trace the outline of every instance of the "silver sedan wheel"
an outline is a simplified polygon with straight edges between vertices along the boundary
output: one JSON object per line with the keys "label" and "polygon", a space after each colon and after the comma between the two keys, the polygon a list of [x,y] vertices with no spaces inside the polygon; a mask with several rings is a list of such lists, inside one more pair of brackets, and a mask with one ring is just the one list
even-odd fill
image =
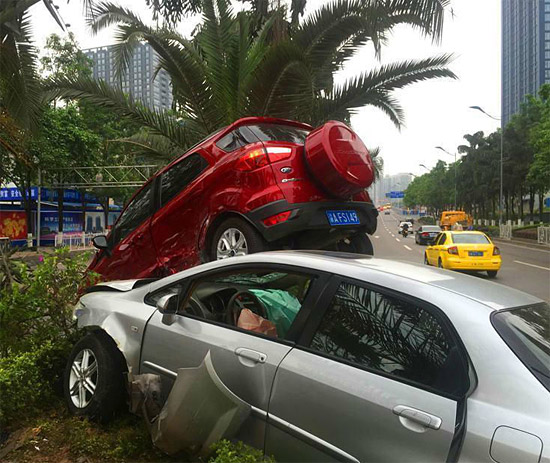
{"label": "silver sedan wheel", "polygon": [[219,239],[217,245],[217,259],[219,260],[224,259],[229,257],[247,255],[248,253],[248,247],[246,239],[243,233],[239,230],[235,228],[227,228]]}
{"label": "silver sedan wheel", "polygon": [[84,349],[77,354],[72,364],[69,379],[69,393],[74,406],[81,409],[86,407],[92,400],[97,385],[98,377],[98,367],[96,358],[91,349]]}

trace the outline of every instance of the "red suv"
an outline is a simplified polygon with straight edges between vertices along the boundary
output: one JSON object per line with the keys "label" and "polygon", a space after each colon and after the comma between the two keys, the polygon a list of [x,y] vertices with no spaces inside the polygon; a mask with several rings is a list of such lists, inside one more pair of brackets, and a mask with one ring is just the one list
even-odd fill
{"label": "red suv", "polygon": [[365,190],[373,181],[373,164],[365,145],[353,131],[341,122],[331,121],[316,129],[304,123],[280,119],[252,117],[241,119],[210,136],[153,176],[134,196],[122,213],[108,237],[101,236],[94,239],[94,245],[100,249],[89,268],[108,280],[162,276],[208,261],[270,249],[329,249],[372,254],[372,245],[366,233],[372,234],[376,228],[377,211]]}

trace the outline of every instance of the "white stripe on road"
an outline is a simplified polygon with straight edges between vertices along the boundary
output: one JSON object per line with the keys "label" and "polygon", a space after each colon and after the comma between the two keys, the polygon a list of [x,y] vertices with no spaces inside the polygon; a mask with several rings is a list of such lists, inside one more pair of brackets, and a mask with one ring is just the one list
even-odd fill
{"label": "white stripe on road", "polygon": [[397,242],[400,242],[400,239],[399,238],[395,238]]}
{"label": "white stripe on road", "polygon": [[550,268],[536,265],[534,264],[527,263],[515,260],[514,261],[514,262],[520,264],[528,266],[545,270],[550,271]]}
{"label": "white stripe on road", "polygon": [[407,250],[412,251],[412,249],[406,245],[403,246],[407,249]]}
{"label": "white stripe on road", "polygon": [[380,236],[375,236],[376,239],[380,238],[378,237]]}

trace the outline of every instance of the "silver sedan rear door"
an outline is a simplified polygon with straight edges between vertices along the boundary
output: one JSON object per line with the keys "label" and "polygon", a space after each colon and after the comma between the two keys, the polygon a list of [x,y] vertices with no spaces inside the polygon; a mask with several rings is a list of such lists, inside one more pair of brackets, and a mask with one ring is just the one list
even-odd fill
{"label": "silver sedan rear door", "polygon": [[300,344],[285,357],[277,372],[270,401],[266,453],[275,455],[277,461],[291,461],[440,462],[455,458],[461,438],[464,396],[469,387],[467,358],[463,357],[463,348],[452,326],[437,308],[402,294],[350,280],[332,281],[332,293],[322,297],[328,304],[311,317]]}

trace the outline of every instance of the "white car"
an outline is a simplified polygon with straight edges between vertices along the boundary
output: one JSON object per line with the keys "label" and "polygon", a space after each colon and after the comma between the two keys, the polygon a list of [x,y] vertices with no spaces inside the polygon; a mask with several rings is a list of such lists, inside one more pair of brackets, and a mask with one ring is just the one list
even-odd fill
{"label": "white car", "polygon": [[401,221],[399,224],[398,229],[398,233],[402,235],[403,227],[406,223],[408,227],[408,233],[411,234],[413,233],[413,226],[412,222],[408,221]]}
{"label": "white car", "polygon": [[[237,398],[250,412],[232,435],[276,457],[276,461],[425,462],[550,463],[550,308],[547,303],[527,294],[482,279],[431,267],[344,253],[280,251],[254,254],[211,262],[156,281],[146,280],[107,283],[89,289],[75,309],[78,325],[89,333],[77,343],[68,361],[64,384],[69,409],[77,415],[107,417],[124,402],[126,371],[159,375],[162,387],[160,396],[166,397],[180,374],[208,362],[225,397]],[[194,420],[218,412],[216,402],[203,399],[183,404]],[[232,419],[223,407],[220,424]]]}

